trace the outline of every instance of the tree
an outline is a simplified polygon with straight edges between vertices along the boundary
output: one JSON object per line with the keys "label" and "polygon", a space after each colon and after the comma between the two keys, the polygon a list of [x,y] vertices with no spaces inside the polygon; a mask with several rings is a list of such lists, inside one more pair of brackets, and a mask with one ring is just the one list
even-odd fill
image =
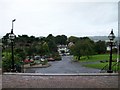
{"label": "tree", "polygon": [[106,53],[106,45],[105,41],[103,41],[99,40],[99,41],[95,43],[95,51],[99,54]]}
{"label": "tree", "polygon": [[87,39],[83,38],[79,40],[75,43],[75,45],[70,48],[73,54],[74,55],[78,57],[78,60],[80,60],[80,57],[83,56],[87,56],[88,59],[89,57],[89,56],[94,54],[94,44],[91,42],[92,41],[87,38],[85,38]]}
{"label": "tree", "polygon": [[25,59],[26,57],[25,51],[23,49],[19,48],[15,48],[14,53],[16,56],[17,54],[18,58],[19,56],[21,61]]}
{"label": "tree", "polygon": [[49,34],[46,39],[46,41],[47,41],[50,53],[58,52],[57,51],[57,46],[55,42],[55,37],[51,34]]}
{"label": "tree", "polygon": [[27,35],[17,35],[19,36],[15,38],[16,47],[26,48],[24,47],[29,46],[30,42],[29,44],[29,36]]}
{"label": "tree", "polygon": [[47,43],[45,41],[42,45],[42,48],[41,48],[43,52],[41,53],[44,55],[49,54],[49,48]]}
{"label": "tree", "polygon": [[[3,71],[9,71],[7,72],[11,71],[12,63],[11,64],[12,60],[12,54],[9,52],[6,52],[2,53],[2,67]],[[16,65],[20,65],[21,60],[19,56],[18,55],[14,55],[14,64]]]}
{"label": "tree", "polygon": [[55,41],[57,45],[66,45],[67,43],[67,36],[63,35],[58,35],[55,37]]}
{"label": "tree", "polygon": [[55,39],[53,35],[51,34],[50,34],[46,37],[46,41],[50,41],[51,40],[55,41]]}
{"label": "tree", "polygon": [[50,52],[52,53],[57,52],[57,46],[54,40],[49,40],[48,44]]}
{"label": "tree", "polygon": [[5,36],[4,35],[2,39],[3,47],[2,45],[3,49],[3,50],[7,48],[9,44],[8,39],[9,41],[9,34],[8,32]]}
{"label": "tree", "polygon": [[81,49],[79,41],[78,43],[77,43],[73,46],[70,47],[71,52],[75,57],[76,55],[79,61],[81,56],[82,56],[81,53]]}
{"label": "tree", "polygon": [[68,42],[71,42],[76,43],[79,39],[79,38],[74,36],[70,36],[68,39]]}
{"label": "tree", "polygon": [[84,40],[86,41],[81,41],[81,52],[82,56],[87,56],[88,60],[90,58],[88,57],[94,54],[94,44],[89,40]]}

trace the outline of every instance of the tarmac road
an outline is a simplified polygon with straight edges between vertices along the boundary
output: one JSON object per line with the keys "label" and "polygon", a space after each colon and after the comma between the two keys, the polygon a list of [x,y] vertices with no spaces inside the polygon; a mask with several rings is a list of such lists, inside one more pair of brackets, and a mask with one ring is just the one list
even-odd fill
{"label": "tarmac road", "polygon": [[101,71],[99,69],[95,69],[91,68],[83,67],[81,63],[75,62],[72,61],[73,57],[71,56],[62,56],[62,60],[60,61],[56,61],[48,62],[52,65],[50,67],[44,68],[36,68],[28,69],[27,68],[26,73],[34,73],[32,72],[39,73],[98,73]]}

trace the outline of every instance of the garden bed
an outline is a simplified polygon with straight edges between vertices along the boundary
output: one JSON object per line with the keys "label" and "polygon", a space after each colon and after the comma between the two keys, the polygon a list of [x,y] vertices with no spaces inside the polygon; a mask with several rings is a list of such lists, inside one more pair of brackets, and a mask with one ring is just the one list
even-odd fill
{"label": "garden bed", "polygon": [[51,66],[50,64],[44,64],[46,65],[38,64],[33,65],[27,64],[26,65],[25,63],[24,68],[45,68]]}

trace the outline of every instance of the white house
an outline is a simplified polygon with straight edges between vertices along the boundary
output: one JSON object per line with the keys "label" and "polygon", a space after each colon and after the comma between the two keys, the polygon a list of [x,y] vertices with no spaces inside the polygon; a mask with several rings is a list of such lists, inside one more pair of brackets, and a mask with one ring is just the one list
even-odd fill
{"label": "white house", "polygon": [[72,43],[71,41],[68,45],[68,47],[70,47],[74,45],[73,41]]}
{"label": "white house", "polygon": [[[117,46],[115,44],[113,47],[112,45],[112,49],[117,49]],[[110,46],[108,44],[107,48],[107,51],[110,51]],[[111,41],[109,40],[105,40],[106,43],[109,43]]]}
{"label": "white house", "polygon": [[[110,46],[107,46],[107,51],[110,51]],[[117,46],[113,46],[112,49],[116,49],[115,48],[117,49]]]}
{"label": "white house", "polygon": [[64,55],[69,55],[69,50],[67,46],[68,45],[58,45],[57,48],[58,46],[58,51],[60,55],[66,54]]}

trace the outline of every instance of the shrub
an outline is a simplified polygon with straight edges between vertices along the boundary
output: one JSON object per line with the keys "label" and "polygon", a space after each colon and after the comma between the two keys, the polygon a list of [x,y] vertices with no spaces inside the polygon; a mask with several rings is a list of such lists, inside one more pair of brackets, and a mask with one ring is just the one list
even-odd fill
{"label": "shrub", "polygon": [[60,57],[59,53],[54,53],[54,55],[52,57],[56,60],[61,60],[61,55]]}
{"label": "shrub", "polygon": [[2,59],[2,67],[3,71],[10,71],[11,67],[11,53],[4,53]]}
{"label": "shrub", "polygon": [[30,66],[35,65],[36,65],[36,62],[32,62],[31,61]]}
{"label": "shrub", "polygon": [[48,60],[44,59],[46,60],[39,62],[43,65],[44,65],[48,63]]}
{"label": "shrub", "polygon": [[55,56],[54,59],[57,60],[61,60],[61,57],[59,56]]}
{"label": "shrub", "polygon": [[[11,61],[12,56],[11,53],[7,52],[5,52],[3,53],[2,62],[2,66],[3,72],[6,71],[8,72],[11,71],[12,63],[12,59]],[[14,65],[20,66],[22,64],[20,62],[20,58],[16,55],[14,55]]]}

